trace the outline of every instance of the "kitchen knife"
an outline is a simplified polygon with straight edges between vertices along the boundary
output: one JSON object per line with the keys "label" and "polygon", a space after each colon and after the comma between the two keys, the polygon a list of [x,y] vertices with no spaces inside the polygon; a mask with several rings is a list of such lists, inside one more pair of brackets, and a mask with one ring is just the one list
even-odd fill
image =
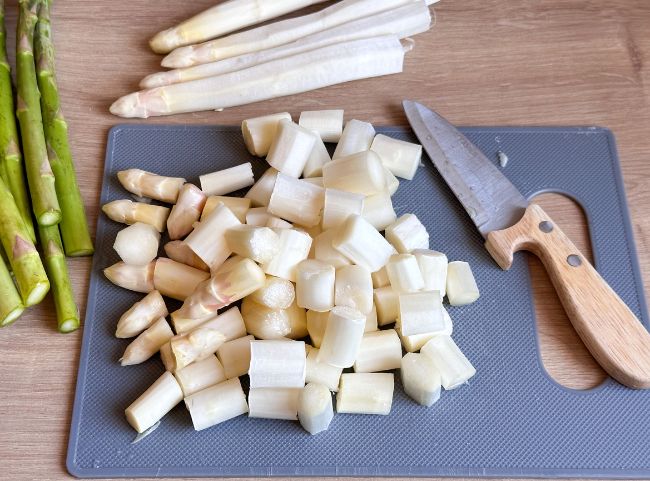
{"label": "kitchen knife", "polygon": [[511,268],[514,253],[525,249],[541,259],[576,331],[599,364],[615,379],[628,387],[640,389],[650,388],[650,334],[634,314],[540,206],[529,202],[489,159],[458,130],[441,116],[416,102],[405,100],[403,106],[410,125],[435,166],[463,206],[485,239],[485,246],[498,265],[505,270]]}

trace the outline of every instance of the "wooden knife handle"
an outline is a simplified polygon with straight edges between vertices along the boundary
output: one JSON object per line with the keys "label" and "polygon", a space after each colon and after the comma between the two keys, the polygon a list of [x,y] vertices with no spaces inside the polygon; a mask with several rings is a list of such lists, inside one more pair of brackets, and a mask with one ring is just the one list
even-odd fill
{"label": "wooden knife handle", "polygon": [[503,230],[490,232],[487,237],[486,248],[502,269],[507,270],[512,266],[514,253],[521,250],[527,250],[539,257],[546,269],[573,326],[595,359],[614,379],[631,388],[642,389],[650,388],[650,334],[634,314],[540,206],[531,203],[520,221],[512,227]]}

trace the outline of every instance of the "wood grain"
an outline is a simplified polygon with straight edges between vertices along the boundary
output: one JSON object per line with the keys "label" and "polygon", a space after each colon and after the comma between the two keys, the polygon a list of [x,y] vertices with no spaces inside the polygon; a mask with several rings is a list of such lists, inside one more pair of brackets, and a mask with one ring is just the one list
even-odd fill
{"label": "wood grain", "polygon": [[[150,123],[235,124],[245,118],[288,109],[295,116],[302,110],[345,107],[347,118],[359,118],[381,125],[407,125],[400,105],[403,98],[412,98],[436,109],[451,121],[461,125],[598,125],[611,128],[616,134],[643,276],[650,274],[650,188],[650,163],[647,158],[650,147],[650,3],[646,0],[526,0],[515,2],[492,0],[442,0],[436,6],[437,25],[433,30],[416,38],[416,48],[407,57],[403,75],[362,81],[224,111],[182,115],[146,121]],[[106,110],[114,99],[135,89],[140,78],[156,70],[160,58],[149,51],[146,42],[153,34],[213,4],[215,0],[173,1],[122,0],[102,1],[69,0],[54,2],[53,17],[59,82],[64,110],[70,125],[71,143],[93,230],[96,222],[106,137],[110,127],[123,121],[110,115]],[[49,300],[0,333],[0,390],[3,400],[0,410],[0,479],[68,479],[64,463],[81,336],[81,331],[67,336],[56,333],[52,306]],[[550,372],[580,387],[596,383],[603,377],[573,338],[555,297],[537,296],[538,312],[547,317],[539,320],[544,359]],[[90,259],[70,260],[78,302],[84,311]],[[579,226],[580,216],[555,200],[546,200],[543,207],[561,225]],[[547,275],[531,260],[538,294],[548,292]],[[9,0],[7,7],[10,42],[15,28],[15,0]],[[553,328],[562,325],[564,336]]]}

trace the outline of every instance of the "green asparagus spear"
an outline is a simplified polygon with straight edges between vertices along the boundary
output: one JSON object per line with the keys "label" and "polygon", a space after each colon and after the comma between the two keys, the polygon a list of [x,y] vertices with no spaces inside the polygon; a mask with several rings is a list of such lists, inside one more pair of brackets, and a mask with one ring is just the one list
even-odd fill
{"label": "green asparagus spear", "polygon": [[14,282],[4,260],[0,259],[0,328],[12,323],[21,315],[24,310],[23,304],[14,284]]}
{"label": "green asparagus spear", "polygon": [[17,74],[17,114],[21,129],[23,150],[33,211],[39,225],[55,225],[62,219],[55,188],[55,179],[49,162],[43,127],[40,104],[40,97],[34,60],[33,47],[34,33],[37,20],[37,10],[40,4],[40,0],[19,0],[19,16],[17,28],[17,52],[16,56]]}
{"label": "green asparagus spear", "polygon": [[23,172],[22,158],[20,153],[15,114],[11,80],[10,67],[6,55],[6,36],[4,20],[4,0],[0,0],[0,176],[5,182],[11,191],[30,236],[31,240],[35,242],[35,237],[26,185]]}
{"label": "green asparagus spear", "polygon": [[66,254],[70,256],[78,256],[91,255],[94,250],[88,227],[82,197],[78,186],[72,158],[68,143],[67,124],[60,109],[58,89],[55,76],[54,49],[52,41],[50,21],[50,0],[42,0],[39,10],[34,44],[39,87],[41,95],[41,108],[45,135],[51,167],[54,173],[56,193],[60,205],[62,217],[59,226]]}
{"label": "green asparagus spear", "polygon": [[28,307],[40,302],[49,290],[49,282],[39,255],[33,243],[30,239],[12,195],[5,183],[0,178],[0,239],[14,274],[24,305]]}

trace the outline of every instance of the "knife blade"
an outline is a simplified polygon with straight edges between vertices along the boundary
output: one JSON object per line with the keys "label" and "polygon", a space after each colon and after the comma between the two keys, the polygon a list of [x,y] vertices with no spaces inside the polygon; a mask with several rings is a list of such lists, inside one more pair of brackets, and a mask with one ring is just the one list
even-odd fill
{"label": "knife blade", "polygon": [[488,158],[459,131],[439,114],[416,102],[406,100],[402,103],[409,123],[432,162],[463,206],[485,239],[485,247],[500,267],[506,270],[512,266],[515,251],[527,250],[539,257],[545,267],[572,324],[595,359],[614,379],[629,387],[640,389],[650,388],[650,334],[636,316],[541,207],[528,202],[518,190]]}

